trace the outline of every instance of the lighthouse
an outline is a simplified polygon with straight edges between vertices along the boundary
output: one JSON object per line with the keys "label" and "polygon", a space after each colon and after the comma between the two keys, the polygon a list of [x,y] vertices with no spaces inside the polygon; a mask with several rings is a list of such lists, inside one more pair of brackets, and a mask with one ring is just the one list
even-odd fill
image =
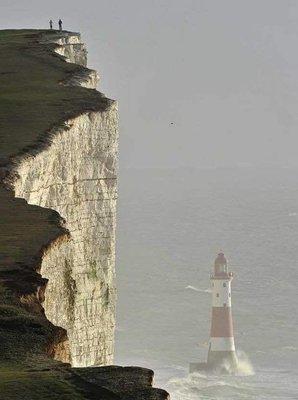
{"label": "lighthouse", "polygon": [[190,363],[190,372],[203,369],[212,370],[231,371],[237,369],[237,359],[234,340],[231,301],[231,283],[233,279],[233,273],[228,271],[228,266],[227,261],[223,253],[219,253],[214,263],[214,269],[210,276],[211,283],[212,299],[211,327],[207,363]]}

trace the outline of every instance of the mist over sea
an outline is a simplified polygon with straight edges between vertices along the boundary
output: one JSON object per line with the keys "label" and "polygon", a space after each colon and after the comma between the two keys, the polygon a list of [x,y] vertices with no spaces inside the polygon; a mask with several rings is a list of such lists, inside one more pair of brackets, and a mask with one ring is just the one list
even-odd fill
{"label": "mist over sea", "polygon": [[[156,374],[156,385],[168,389],[173,400],[217,399],[265,399],[298,399],[298,315],[297,311],[298,259],[298,168],[275,168],[183,169],[168,169],[122,170],[120,176],[117,255],[118,307],[116,341],[116,363],[141,365],[154,369]],[[210,376],[203,374],[188,375],[188,364],[192,361],[205,361],[207,354],[207,344],[209,336],[211,303],[209,284],[209,275],[216,253],[223,249],[235,276],[232,286],[232,304],[236,344],[243,362],[243,373],[238,376]]]}

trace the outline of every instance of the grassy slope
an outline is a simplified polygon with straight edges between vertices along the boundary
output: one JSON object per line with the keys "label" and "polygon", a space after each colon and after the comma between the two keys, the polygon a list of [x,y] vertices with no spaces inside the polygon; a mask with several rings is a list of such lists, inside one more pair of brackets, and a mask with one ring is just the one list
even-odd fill
{"label": "grassy slope", "polygon": [[0,399],[6,400],[11,399],[34,400],[46,399],[57,400],[81,400],[86,398],[83,394],[78,391],[76,387],[69,382],[66,377],[62,378],[61,372],[57,371],[28,372],[16,369],[0,368]]}
{"label": "grassy slope", "polygon": [[70,75],[81,69],[78,65],[63,62],[60,56],[53,56],[52,49],[56,46],[51,44],[45,45],[38,42],[44,36],[52,33],[40,31],[0,31],[0,107],[1,111],[0,126],[0,158],[4,164],[10,158],[25,151],[29,148],[46,139],[45,133],[52,127],[64,121],[67,117],[78,114],[85,110],[104,109],[109,105],[110,101],[94,90],[90,90],[80,87],[72,87],[59,84]]}

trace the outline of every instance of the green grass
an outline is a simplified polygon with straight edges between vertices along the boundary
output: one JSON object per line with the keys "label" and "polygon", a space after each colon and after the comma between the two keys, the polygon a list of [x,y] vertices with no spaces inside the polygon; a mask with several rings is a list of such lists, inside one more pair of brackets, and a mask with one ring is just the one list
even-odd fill
{"label": "green grass", "polygon": [[90,268],[88,272],[87,273],[88,279],[92,279],[94,280],[98,279],[97,272],[97,265],[96,260],[91,260],[89,264]]}
{"label": "green grass", "polygon": [[7,270],[11,271],[13,264],[15,269],[21,268],[23,264],[28,264],[32,262],[34,256],[37,256],[41,248],[49,242],[64,232],[60,225],[61,219],[57,213],[52,210],[31,205],[29,206],[25,200],[15,198],[11,192],[0,186],[0,227],[0,275]]}
{"label": "green grass", "polygon": [[85,398],[74,385],[67,381],[67,380],[60,371],[39,371],[33,372],[19,369],[16,365],[15,368],[0,367],[0,398],[6,400],[10,399],[35,400],[45,399],[58,400],[81,400]]}
{"label": "green grass", "polygon": [[62,124],[64,120],[88,110],[99,109],[105,109],[111,102],[98,92],[80,87],[65,86],[61,84],[73,73],[79,73],[82,67],[78,65],[64,62],[60,56],[53,54],[54,44],[42,44],[38,42],[47,36],[44,35],[58,35],[47,31],[35,31],[25,30],[23,31],[0,31],[0,50],[1,54],[0,63],[0,159],[4,165],[10,158],[27,151],[31,148],[49,139],[49,131],[52,127]]}

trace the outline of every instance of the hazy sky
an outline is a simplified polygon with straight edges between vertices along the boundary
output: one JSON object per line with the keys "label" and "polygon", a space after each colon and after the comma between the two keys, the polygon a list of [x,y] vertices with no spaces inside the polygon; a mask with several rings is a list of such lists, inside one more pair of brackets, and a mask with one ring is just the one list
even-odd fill
{"label": "hazy sky", "polygon": [[62,18],[66,29],[80,31],[89,48],[89,66],[97,69],[102,76],[101,89],[107,96],[118,99],[121,119],[121,166],[152,167],[163,167],[265,164],[298,165],[298,0],[85,0],[53,0],[49,1],[33,0],[0,0],[1,10],[0,20],[3,28],[47,28],[48,20]]}

